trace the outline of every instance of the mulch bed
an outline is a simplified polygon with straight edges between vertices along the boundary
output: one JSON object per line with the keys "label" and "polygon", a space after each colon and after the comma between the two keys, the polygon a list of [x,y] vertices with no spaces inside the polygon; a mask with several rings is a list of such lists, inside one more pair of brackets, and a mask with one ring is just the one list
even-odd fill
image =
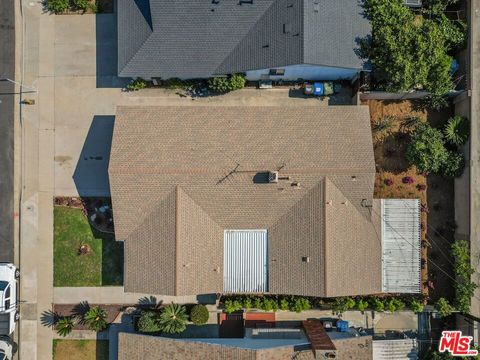
{"label": "mulch bed", "polygon": [[[107,323],[112,323],[121,312],[128,307],[128,305],[122,304],[103,304],[99,305],[91,304],[53,304],[53,311],[56,315],[60,317],[76,315],[81,315],[85,314],[89,307],[99,306],[99,307],[107,312]],[[85,324],[79,323],[73,328],[76,330],[88,330],[88,328]]]}

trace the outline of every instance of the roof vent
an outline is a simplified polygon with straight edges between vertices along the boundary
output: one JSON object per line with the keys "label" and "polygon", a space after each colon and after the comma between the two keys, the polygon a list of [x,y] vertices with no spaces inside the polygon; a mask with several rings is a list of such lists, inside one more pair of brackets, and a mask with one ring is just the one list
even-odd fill
{"label": "roof vent", "polygon": [[278,171],[270,171],[268,175],[268,182],[271,183],[278,183]]}
{"label": "roof vent", "polygon": [[313,11],[317,13],[319,12],[320,8],[320,6],[318,2],[314,2],[313,5]]}

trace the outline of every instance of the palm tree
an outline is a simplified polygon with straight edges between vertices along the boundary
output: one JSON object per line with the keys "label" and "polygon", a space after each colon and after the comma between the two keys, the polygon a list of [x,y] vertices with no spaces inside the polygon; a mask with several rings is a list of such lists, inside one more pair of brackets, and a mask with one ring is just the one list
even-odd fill
{"label": "palm tree", "polygon": [[464,144],[468,140],[469,134],[469,125],[468,120],[460,116],[455,116],[450,118],[447,123],[444,130],[444,134],[447,141],[456,146],[460,146]]}
{"label": "palm tree", "polygon": [[183,332],[186,328],[188,317],[185,306],[173,303],[165,307],[160,317],[159,324],[162,331],[166,333],[172,334],[179,333]]}
{"label": "palm tree", "polygon": [[97,306],[94,306],[87,311],[84,317],[84,320],[89,329],[97,332],[100,331],[104,330],[107,326],[107,322],[106,321],[107,315],[106,311]]}
{"label": "palm tree", "polygon": [[74,318],[70,316],[60,318],[55,325],[55,329],[60,336],[64,337],[68,335],[72,331],[75,324]]}

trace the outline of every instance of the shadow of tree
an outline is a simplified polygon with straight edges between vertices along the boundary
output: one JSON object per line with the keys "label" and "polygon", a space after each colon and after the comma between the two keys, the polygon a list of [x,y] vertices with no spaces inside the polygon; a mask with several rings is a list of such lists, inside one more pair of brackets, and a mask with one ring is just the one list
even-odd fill
{"label": "shadow of tree", "polygon": [[77,320],[79,324],[83,324],[84,322],[83,318],[86,313],[90,310],[90,306],[88,302],[87,301],[83,301],[73,307],[72,312],[72,314]]}
{"label": "shadow of tree", "polygon": [[41,316],[41,324],[46,327],[50,327],[53,328],[58,320],[59,320],[61,316],[57,313],[52,310],[47,310],[43,312]]}
{"label": "shadow of tree", "polygon": [[154,296],[146,296],[139,299],[138,302],[139,307],[146,309],[157,309],[161,307],[163,303],[163,300],[157,301],[157,298]]}

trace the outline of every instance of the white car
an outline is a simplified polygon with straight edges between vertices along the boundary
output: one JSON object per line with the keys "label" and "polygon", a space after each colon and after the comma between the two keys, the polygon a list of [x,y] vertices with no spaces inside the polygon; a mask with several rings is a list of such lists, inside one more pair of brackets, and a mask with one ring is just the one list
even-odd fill
{"label": "white car", "polygon": [[19,319],[19,314],[17,310],[17,279],[20,274],[19,270],[12,263],[0,263],[0,335],[9,335],[13,333],[15,329],[15,321]]}
{"label": "white car", "polygon": [[13,352],[13,348],[12,341],[7,337],[0,337],[0,360],[11,360],[12,358]]}

